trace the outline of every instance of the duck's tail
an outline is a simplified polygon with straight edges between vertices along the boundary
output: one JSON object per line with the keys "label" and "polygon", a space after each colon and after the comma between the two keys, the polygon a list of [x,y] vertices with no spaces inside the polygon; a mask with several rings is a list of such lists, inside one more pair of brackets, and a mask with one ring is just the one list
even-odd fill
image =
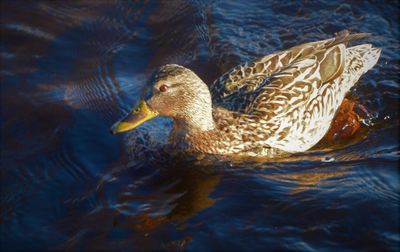
{"label": "duck's tail", "polygon": [[349,34],[351,33],[347,30],[342,30],[342,31],[335,33],[335,38],[331,39],[328,45],[329,47],[344,43],[346,44],[350,41],[360,39],[367,37],[371,35],[370,33],[361,33]]}
{"label": "duck's tail", "polygon": [[[355,74],[360,76],[372,68],[376,64],[378,60],[380,55],[381,49],[372,47],[372,44],[362,44],[355,46],[346,48],[346,67],[351,71]],[[347,45],[349,41],[360,39],[367,37],[371,35],[370,33],[358,33],[352,34],[347,30],[343,30],[335,34],[335,38],[329,41],[327,47],[332,47],[339,44],[343,44]]]}
{"label": "duck's tail", "polygon": [[362,74],[366,73],[369,70],[376,64],[380,56],[381,50],[380,48],[376,48],[369,44],[364,44],[355,46],[346,48],[346,63],[345,72],[346,72],[354,77],[356,82]]}

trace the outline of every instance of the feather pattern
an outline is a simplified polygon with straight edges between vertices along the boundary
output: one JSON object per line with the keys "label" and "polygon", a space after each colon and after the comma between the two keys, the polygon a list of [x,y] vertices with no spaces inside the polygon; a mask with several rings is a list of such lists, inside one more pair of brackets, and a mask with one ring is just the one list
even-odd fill
{"label": "feather pattern", "polygon": [[[154,88],[167,84],[171,86],[171,90],[176,89],[180,96],[165,98],[154,96],[149,104],[154,108],[158,107],[166,115],[174,118],[175,123],[169,139],[172,145],[176,148],[195,152],[215,154],[231,154],[272,157],[285,153],[301,152],[310,149],[326,134],[335,115],[346,94],[362,75],[375,65],[380,55],[380,49],[364,44],[352,47],[346,47],[349,41],[366,37],[366,33],[351,34],[347,31],[342,31],[333,38],[304,44],[260,58],[252,62],[237,66],[223,75],[212,84],[209,90],[202,80],[190,70],[178,65],[166,65],[160,71]],[[173,106],[168,111],[164,106]]]}
{"label": "feather pattern", "polygon": [[[211,90],[214,103],[228,109],[241,112],[239,125],[247,125],[247,130],[243,127],[242,131],[247,133],[252,139],[252,146],[269,146],[265,149],[277,149],[287,152],[298,152],[308,150],[318,142],[328,130],[335,114],[346,94],[362,75],[376,64],[380,54],[380,49],[374,48],[369,44],[346,48],[346,43],[351,40],[362,38],[368,35],[364,33],[350,35],[347,31],[342,31],[336,38],[303,44],[284,51],[263,57],[253,62],[238,66],[225,74],[213,83]],[[264,149],[264,147],[254,149]]]}

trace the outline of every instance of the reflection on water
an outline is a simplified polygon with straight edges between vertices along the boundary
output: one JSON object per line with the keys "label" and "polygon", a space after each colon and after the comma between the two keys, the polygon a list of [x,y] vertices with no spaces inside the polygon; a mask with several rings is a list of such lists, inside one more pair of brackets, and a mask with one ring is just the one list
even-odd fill
{"label": "reflection on water", "polygon": [[[1,84],[1,214],[1,250],[22,249],[158,250],[162,249],[221,250],[319,250],[325,248],[353,250],[396,250],[400,241],[399,231],[398,112],[399,86],[399,4],[379,2],[309,1],[298,3],[275,1],[223,2],[205,1],[115,1],[62,1],[1,2],[0,80]],[[366,40],[383,49],[377,65],[360,80],[351,95],[368,109],[373,116],[353,138],[339,143],[323,143],[309,152],[274,160],[257,159],[249,160],[223,159],[216,157],[171,157],[163,147],[172,124],[169,118],[158,118],[123,136],[109,135],[109,126],[128,111],[137,100],[154,69],[166,63],[178,63],[193,69],[206,83],[210,83],[225,71],[241,62],[307,41],[323,39],[344,28],[357,32],[369,32],[375,35]]]}

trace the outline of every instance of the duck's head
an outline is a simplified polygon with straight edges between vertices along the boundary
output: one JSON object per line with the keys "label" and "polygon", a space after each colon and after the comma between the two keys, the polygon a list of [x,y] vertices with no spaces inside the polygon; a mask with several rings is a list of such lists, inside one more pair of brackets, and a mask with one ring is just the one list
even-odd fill
{"label": "duck's head", "polygon": [[148,100],[141,99],[133,110],[124,118],[112,126],[111,130],[114,134],[131,130],[137,127],[146,121],[158,116],[167,116],[173,118],[176,123],[182,127],[187,127],[188,130],[211,130],[214,126],[214,122],[212,118],[212,109],[211,96],[207,86],[197,75],[187,68],[173,64],[169,64],[164,66],[156,73],[152,87],[152,95]]}

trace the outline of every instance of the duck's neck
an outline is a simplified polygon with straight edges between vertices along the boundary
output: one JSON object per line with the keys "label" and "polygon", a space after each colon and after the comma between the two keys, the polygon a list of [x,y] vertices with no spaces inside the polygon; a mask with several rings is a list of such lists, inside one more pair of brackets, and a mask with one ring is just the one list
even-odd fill
{"label": "duck's neck", "polygon": [[214,129],[215,125],[214,120],[212,116],[212,113],[208,114],[198,113],[194,112],[194,113],[187,117],[183,119],[178,118],[174,120],[175,126],[176,129],[183,132],[190,133],[201,133],[209,131]]}
{"label": "duck's neck", "polygon": [[212,106],[211,102],[211,98],[207,99],[195,100],[190,104],[190,106],[185,108],[185,112],[183,116],[178,118],[174,119],[176,128],[185,132],[190,133],[196,133],[209,131],[215,129],[215,124],[213,116]]}

